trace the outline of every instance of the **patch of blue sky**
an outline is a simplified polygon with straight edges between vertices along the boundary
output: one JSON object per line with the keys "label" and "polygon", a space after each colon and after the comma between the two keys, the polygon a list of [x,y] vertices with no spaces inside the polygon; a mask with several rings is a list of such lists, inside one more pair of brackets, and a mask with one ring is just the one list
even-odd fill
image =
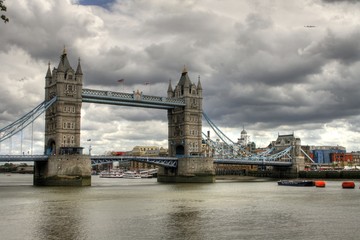
{"label": "patch of blue sky", "polygon": [[81,5],[93,5],[100,6],[105,8],[117,0],[78,0],[78,3]]}

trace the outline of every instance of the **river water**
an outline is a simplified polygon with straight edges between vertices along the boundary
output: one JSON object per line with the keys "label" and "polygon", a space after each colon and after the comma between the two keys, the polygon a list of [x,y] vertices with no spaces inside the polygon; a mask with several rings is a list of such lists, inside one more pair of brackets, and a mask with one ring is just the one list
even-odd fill
{"label": "river water", "polygon": [[157,183],[156,179],[103,179],[93,175],[91,187],[32,187],[32,175],[0,174],[0,239],[4,240],[79,239],[89,240],[112,239],[130,239],[134,240],[147,239],[189,239],[193,240],[226,239],[359,239],[360,229],[360,182],[356,181],[356,189],[341,189],[341,181],[327,181],[326,188],[277,186],[277,182],[264,179],[236,180],[238,181],[218,180],[212,184],[171,184]]}

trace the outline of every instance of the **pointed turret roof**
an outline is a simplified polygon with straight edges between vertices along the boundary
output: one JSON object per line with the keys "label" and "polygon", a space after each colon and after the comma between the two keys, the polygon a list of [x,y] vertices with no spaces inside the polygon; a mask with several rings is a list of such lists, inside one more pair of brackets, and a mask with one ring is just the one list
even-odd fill
{"label": "pointed turret roof", "polygon": [[200,79],[200,74],[198,77],[198,81],[197,88],[198,90],[202,90],[202,87]]}
{"label": "pointed turret roof", "polygon": [[173,90],[171,82],[171,78],[169,81],[168,91],[167,89],[168,92],[172,92]]}
{"label": "pointed turret roof", "polygon": [[81,66],[80,61],[80,57],[78,60],[77,70],[76,68],[76,73],[74,74],[79,75],[83,75]]}
{"label": "pointed turret roof", "polygon": [[52,78],[50,67],[50,61],[48,64],[48,68],[46,76],[46,78]]}
{"label": "pointed turret roof", "polygon": [[178,85],[181,86],[185,86],[189,87],[192,84],[190,79],[189,79],[187,70],[185,66],[184,67],[184,68],[180,79]]}
{"label": "pointed turret roof", "polygon": [[72,69],[68,60],[66,51],[65,46],[63,52],[63,53],[60,58],[60,63],[59,61],[58,69],[56,70],[60,71],[65,72],[70,69],[72,70]]}

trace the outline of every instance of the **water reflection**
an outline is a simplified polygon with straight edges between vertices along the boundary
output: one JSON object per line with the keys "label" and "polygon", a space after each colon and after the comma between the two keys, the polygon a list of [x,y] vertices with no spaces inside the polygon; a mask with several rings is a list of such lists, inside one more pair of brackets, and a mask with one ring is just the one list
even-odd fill
{"label": "water reflection", "polygon": [[[83,218],[84,216],[82,212],[81,202],[80,201],[83,189],[77,188],[46,188],[48,192],[44,198],[50,197],[49,199],[45,199],[39,205],[37,209],[38,211],[35,216],[37,224],[33,239],[42,239],[46,240],[51,239],[87,239],[85,227],[84,229]],[[55,199],[53,194],[57,195]],[[49,192],[53,192],[50,196]]]}
{"label": "water reflection", "polygon": [[199,234],[200,233],[199,228],[201,228],[201,213],[196,207],[192,206],[187,206],[185,205],[192,204],[185,201],[179,201],[174,203],[179,205],[172,207],[175,209],[169,213],[166,223],[166,227],[168,234],[168,236],[174,239],[203,239]]}
{"label": "water reflection", "polygon": [[[233,183],[228,182],[211,184],[158,184],[155,179],[128,179],[93,179],[94,185],[88,188],[36,187],[23,185],[24,176],[16,176],[9,185],[0,186],[0,239],[12,240],[16,239],[84,239],[88,240],[109,239],[133,240],[146,239],[170,239],[174,240],[191,239],[201,240],[224,239],[290,239],[294,240],[313,239],[327,240],[338,239],[357,239],[358,219],[360,212],[358,208],[360,189],[342,190],[340,182],[329,182],[325,189],[309,188],[279,188],[275,182],[265,182],[253,183],[249,182]],[[8,176],[0,177],[0,183],[11,182]]]}

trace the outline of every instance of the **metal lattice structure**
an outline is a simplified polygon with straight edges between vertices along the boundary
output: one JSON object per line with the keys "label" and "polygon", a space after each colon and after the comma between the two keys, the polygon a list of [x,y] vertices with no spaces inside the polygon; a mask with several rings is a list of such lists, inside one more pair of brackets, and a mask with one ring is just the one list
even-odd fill
{"label": "metal lattice structure", "polygon": [[293,158],[290,153],[292,146],[290,146],[283,150],[276,153],[272,153],[275,151],[275,148],[270,148],[267,150],[258,154],[252,154],[246,150],[243,146],[233,141],[222,132],[211,120],[205,113],[202,114],[209,125],[214,131],[221,141],[214,141],[209,138],[203,133],[204,138],[203,140],[209,147],[215,151],[214,163],[233,164],[250,165],[258,165],[281,166],[291,166]]}
{"label": "metal lattice structure", "polygon": [[[234,142],[221,131],[211,120],[205,113],[202,114],[221,141],[214,141],[210,139],[203,133],[205,143],[209,145],[221,158],[214,157],[214,163],[237,164],[241,164],[283,166],[290,166],[292,157],[290,154],[291,146],[277,153],[270,155],[274,150],[274,147],[266,151],[256,155],[252,155],[237,143]],[[186,105],[183,99],[173,99],[164,97],[150,96],[143,95],[135,92],[133,94],[98,90],[83,89],[82,94],[82,102],[97,103],[131,106],[152,108],[165,109],[169,109]],[[26,127],[43,113],[58,99],[55,97],[48,101],[44,101],[31,111],[19,119],[0,130],[0,142],[11,137]],[[171,168],[177,168],[177,158],[156,157],[112,156],[91,156],[92,165],[104,164],[116,161],[133,161],[144,162]],[[39,161],[46,161],[49,157],[45,155],[6,155],[0,157],[0,162],[18,161],[16,162]]]}
{"label": "metal lattice structure", "polygon": [[5,127],[1,129],[0,130],[0,142],[1,142],[9,138],[22,130],[30,124],[35,120],[51,106],[55,102],[57,98],[55,97],[48,101],[45,101],[40,104],[28,113],[23,116],[19,119]]}
{"label": "metal lattice structure", "polygon": [[227,164],[232,164],[249,165],[253,165],[274,166],[283,166],[287,167],[292,166],[292,158],[290,154],[290,150],[293,148],[291,146],[275,154],[267,156],[261,155],[255,155],[247,157],[240,158],[226,159],[214,159],[214,163]]}
{"label": "metal lattice structure", "polygon": [[118,161],[122,162],[127,161],[134,161],[147,163],[165,167],[172,168],[176,168],[177,166],[178,160],[177,158],[169,157],[159,157],[133,156],[107,156],[103,155],[105,156],[91,156],[92,165],[97,165],[114,162],[114,161]]}
{"label": "metal lattice structure", "polygon": [[[169,157],[148,157],[126,156],[103,156],[97,155],[99,156],[90,156],[92,166],[96,165],[107,164],[119,161],[119,162],[123,162],[134,161],[147,163],[170,168],[177,168],[178,159]],[[49,157],[48,155],[0,155],[0,162],[30,162],[47,161]]]}
{"label": "metal lattice structure", "polygon": [[82,100],[83,102],[103,104],[117,105],[128,106],[140,107],[162,109],[171,109],[177,107],[182,107],[186,105],[184,99],[175,99],[171,98],[154,96],[144,95],[138,92],[130,93],[117,92],[100,90],[86,89],[82,89]]}

